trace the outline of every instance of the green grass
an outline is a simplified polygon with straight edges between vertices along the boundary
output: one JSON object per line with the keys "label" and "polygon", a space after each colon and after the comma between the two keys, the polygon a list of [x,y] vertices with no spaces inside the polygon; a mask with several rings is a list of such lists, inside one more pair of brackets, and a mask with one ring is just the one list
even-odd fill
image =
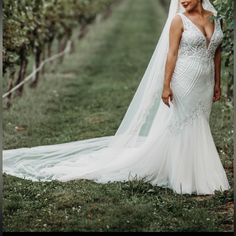
{"label": "green grass", "polygon": [[[48,72],[41,80],[35,91],[26,87],[24,96],[19,99],[15,99],[12,108],[4,111],[3,122],[3,145],[5,149],[61,143],[102,136],[113,135],[117,129],[123,117],[151,57],[166,18],[166,13],[157,0],[125,0],[115,8],[112,17],[107,20],[91,26],[87,38],[76,44],[76,53],[68,56],[62,65],[53,66],[54,71],[48,68]],[[49,183],[33,182],[6,175],[4,175],[3,232],[20,231],[70,231],[117,231],[121,232],[132,231],[139,232],[180,231],[196,232],[203,231],[233,231],[233,190],[206,197],[174,194],[171,190],[155,187],[141,181],[136,181],[121,183],[98,184],[91,181],[80,180],[63,183],[55,181]],[[224,98],[219,102],[213,105],[211,124],[214,138],[232,187],[233,177],[232,163],[233,159],[232,118],[232,110]],[[15,131],[15,126],[25,126],[27,130],[19,132]]]}
{"label": "green grass", "polygon": [[232,193],[221,194],[217,194],[213,197],[206,197],[202,199],[186,195],[183,196],[174,194],[171,191],[152,186],[141,181],[136,181],[124,183],[116,183],[100,185],[89,181],[72,181],[68,183],[51,182],[49,183],[33,183],[29,181],[23,181],[16,178],[9,177],[5,178],[4,225],[5,231],[56,231],[66,232],[77,231],[90,231],[103,232],[107,231],[116,232],[162,232],[166,231],[173,232],[197,232],[226,230],[223,226],[232,224],[232,218],[222,206],[232,200]]}

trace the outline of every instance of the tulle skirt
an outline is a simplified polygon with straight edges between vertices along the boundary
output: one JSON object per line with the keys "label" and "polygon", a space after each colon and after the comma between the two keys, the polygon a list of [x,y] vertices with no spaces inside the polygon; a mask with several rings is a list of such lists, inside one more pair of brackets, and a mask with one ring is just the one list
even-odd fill
{"label": "tulle skirt", "polygon": [[176,193],[189,194],[214,194],[215,190],[222,191],[230,189],[225,171],[223,167],[212,136],[209,124],[209,117],[211,110],[214,84],[213,77],[213,67],[200,62],[193,62],[189,59],[180,58],[177,62],[172,82],[172,87],[174,98],[169,109],[161,100],[148,136],[137,147],[129,147],[117,148],[109,145],[113,140],[115,136],[108,136],[89,139],[60,144],[50,145],[28,148],[22,148],[3,151],[3,171],[5,173],[34,181],[50,181],[54,180],[67,181],[78,179],[85,179],[92,180],[98,183],[105,183],[117,181],[124,181],[136,179],[142,179],[149,182],[154,185],[170,188]]}

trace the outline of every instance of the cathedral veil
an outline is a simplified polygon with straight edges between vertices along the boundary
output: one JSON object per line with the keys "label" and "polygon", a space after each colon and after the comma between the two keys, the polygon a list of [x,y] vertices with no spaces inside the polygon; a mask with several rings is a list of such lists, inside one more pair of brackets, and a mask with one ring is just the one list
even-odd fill
{"label": "cathedral veil", "polygon": [[[178,13],[184,11],[179,0],[171,0],[168,17],[161,35],[154,52],[149,63],[137,90],[121,123],[115,135],[95,138],[60,144],[48,145],[29,148],[21,148],[9,150],[3,150],[3,172],[16,176],[36,181],[40,179],[45,181],[54,179],[53,173],[50,174],[50,168],[58,164],[64,162],[65,166],[61,165],[57,170],[62,176],[70,171],[70,167],[75,167],[74,161],[80,165],[80,171],[85,173],[90,172],[103,165],[111,156],[115,158],[115,153],[120,153],[131,147],[142,147],[146,140],[150,136],[152,125],[160,105],[164,79],[165,66],[169,44],[169,30],[172,19]],[[203,0],[203,8],[210,11],[217,15],[216,10],[209,0]],[[40,170],[49,168],[47,173]],[[79,171],[77,169],[74,176]]]}

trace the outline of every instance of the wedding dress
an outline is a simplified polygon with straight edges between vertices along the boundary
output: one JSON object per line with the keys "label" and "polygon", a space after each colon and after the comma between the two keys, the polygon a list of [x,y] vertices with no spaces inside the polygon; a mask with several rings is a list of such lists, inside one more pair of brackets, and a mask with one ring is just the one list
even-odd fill
{"label": "wedding dress", "polygon": [[[154,185],[171,188],[175,193],[192,194],[213,194],[216,190],[221,191],[228,190],[230,187],[210,130],[209,121],[213,101],[214,83],[214,55],[223,38],[220,22],[216,19],[214,21],[215,29],[209,41],[202,32],[189,18],[185,16],[178,0],[172,0],[167,21],[155,51],[137,91],[118,130],[114,136],[108,136],[89,139],[60,144],[48,145],[29,148],[21,148],[3,151],[3,171],[8,174],[35,181],[50,181],[54,180],[65,181],[80,179],[92,180],[98,183],[106,183],[116,181],[125,181],[135,179],[143,179]],[[171,21],[177,13],[181,17],[184,28],[181,40],[175,69],[172,77],[171,86],[174,97],[169,109],[161,100],[161,94],[164,75],[164,68],[168,46],[168,33]],[[206,0],[203,3],[204,8],[210,10],[216,15],[215,8]]]}

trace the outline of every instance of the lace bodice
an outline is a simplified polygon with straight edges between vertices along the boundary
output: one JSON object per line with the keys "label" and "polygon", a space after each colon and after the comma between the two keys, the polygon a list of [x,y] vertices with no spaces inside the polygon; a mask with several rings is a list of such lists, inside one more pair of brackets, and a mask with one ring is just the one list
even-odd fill
{"label": "lace bodice", "polygon": [[214,20],[214,31],[210,40],[209,41],[206,37],[198,27],[186,16],[182,13],[178,13],[178,14],[182,19],[184,30],[181,40],[179,50],[179,57],[189,56],[193,56],[196,60],[196,58],[200,58],[201,60],[208,59],[206,60],[212,59],[214,58],[215,52],[217,48],[221,43],[223,39],[223,33],[221,29],[220,21],[217,19]]}

